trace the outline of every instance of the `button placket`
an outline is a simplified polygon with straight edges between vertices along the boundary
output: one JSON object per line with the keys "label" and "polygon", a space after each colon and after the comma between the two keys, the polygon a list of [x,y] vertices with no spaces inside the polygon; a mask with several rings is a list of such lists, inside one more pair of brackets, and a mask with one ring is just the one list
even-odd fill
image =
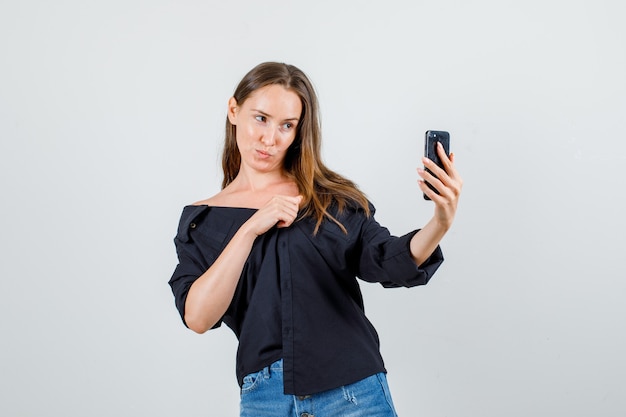
{"label": "button placket", "polygon": [[296,411],[300,417],[315,417],[312,412],[313,406],[313,401],[311,395],[305,395],[303,396],[296,396],[298,401],[296,404]]}
{"label": "button placket", "polygon": [[291,268],[288,233],[279,233],[278,236],[279,241],[277,242],[279,251],[280,281],[282,295],[281,299],[282,321],[283,353],[283,366],[284,386],[287,391],[295,391],[293,375],[293,363],[294,355],[293,346],[294,342],[293,321],[292,313],[293,311],[293,287],[291,281]]}

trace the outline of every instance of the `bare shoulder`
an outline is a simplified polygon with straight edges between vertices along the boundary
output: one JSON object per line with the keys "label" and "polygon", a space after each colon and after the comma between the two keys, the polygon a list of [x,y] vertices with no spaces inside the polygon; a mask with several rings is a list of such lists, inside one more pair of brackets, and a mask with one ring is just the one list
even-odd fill
{"label": "bare shoulder", "polygon": [[206,199],[195,202],[192,204],[197,206],[204,205],[215,207],[234,207],[240,205],[241,203],[237,198],[237,193],[233,193],[232,189],[228,188],[222,190],[218,193]]}
{"label": "bare shoulder", "polygon": [[203,206],[201,205],[213,206],[220,205],[220,201],[224,198],[220,197],[220,195],[222,193],[219,193],[206,199],[197,201],[192,204],[194,206]]}

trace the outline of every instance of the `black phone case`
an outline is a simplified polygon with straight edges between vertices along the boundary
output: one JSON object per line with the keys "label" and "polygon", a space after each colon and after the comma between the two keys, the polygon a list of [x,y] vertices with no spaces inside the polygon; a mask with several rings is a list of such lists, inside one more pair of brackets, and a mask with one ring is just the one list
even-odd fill
{"label": "black phone case", "polygon": [[[430,130],[425,133],[425,144],[424,155],[433,161],[440,167],[445,170],[441,161],[437,153],[437,144],[438,142],[442,143],[445,152],[449,157],[450,151],[449,152],[450,144],[450,136],[448,131],[438,131]],[[426,182],[427,186],[438,194],[440,193],[430,184]],[[431,199],[425,194],[423,194],[424,199],[429,200]],[[430,170],[426,168],[426,171],[432,174]]]}

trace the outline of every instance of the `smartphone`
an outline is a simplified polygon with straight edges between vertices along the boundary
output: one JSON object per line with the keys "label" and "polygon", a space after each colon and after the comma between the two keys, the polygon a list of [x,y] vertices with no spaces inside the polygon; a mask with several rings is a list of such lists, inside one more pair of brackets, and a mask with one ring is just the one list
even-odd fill
{"label": "smartphone", "polygon": [[[425,134],[425,143],[424,156],[430,159],[443,169],[443,164],[438,155],[437,150],[437,143],[440,142],[443,146],[446,155],[450,156],[450,134],[446,131],[427,130]],[[440,193],[430,184],[426,182],[427,186],[438,194]],[[431,200],[424,192],[423,197],[427,200]],[[426,168],[426,171],[432,174],[430,170]]]}

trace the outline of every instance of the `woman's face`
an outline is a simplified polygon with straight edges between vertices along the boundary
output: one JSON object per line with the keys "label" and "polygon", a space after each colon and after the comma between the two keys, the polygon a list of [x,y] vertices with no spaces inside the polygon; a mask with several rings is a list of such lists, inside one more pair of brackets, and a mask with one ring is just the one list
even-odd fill
{"label": "woman's face", "polygon": [[295,139],[297,127],[302,110],[302,104],[297,94],[279,85],[270,85],[261,88],[252,93],[240,106],[233,97],[229,100],[228,117],[232,125],[236,125],[236,142],[241,155],[242,170],[247,167],[259,172],[269,172],[282,170],[286,152]]}

